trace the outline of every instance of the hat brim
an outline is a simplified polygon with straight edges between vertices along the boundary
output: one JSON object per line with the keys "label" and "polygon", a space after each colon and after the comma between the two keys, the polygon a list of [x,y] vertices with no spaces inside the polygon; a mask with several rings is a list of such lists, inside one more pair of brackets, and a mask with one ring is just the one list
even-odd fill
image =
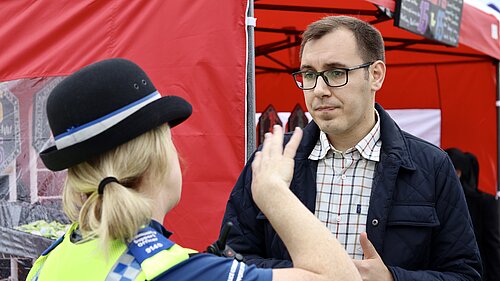
{"label": "hat brim", "polygon": [[71,146],[61,149],[53,146],[41,152],[40,157],[47,168],[53,171],[60,171],[80,163],[114,148],[135,138],[150,130],[155,128],[163,124],[168,123],[170,127],[174,127],[187,119],[192,114],[192,107],[187,101],[180,97],[176,96],[165,96],[147,105],[107,130],[89,139]]}

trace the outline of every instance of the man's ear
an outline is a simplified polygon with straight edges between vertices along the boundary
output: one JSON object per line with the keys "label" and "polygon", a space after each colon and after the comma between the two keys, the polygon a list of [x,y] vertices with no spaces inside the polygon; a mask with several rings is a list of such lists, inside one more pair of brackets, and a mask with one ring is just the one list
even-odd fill
{"label": "man's ear", "polygon": [[378,60],[373,63],[372,68],[371,74],[372,78],[371,85],[372,90],[376,92],[377,91],[382,87],[385,78],[386,70],[386,66],[384,62],[380,60]]}

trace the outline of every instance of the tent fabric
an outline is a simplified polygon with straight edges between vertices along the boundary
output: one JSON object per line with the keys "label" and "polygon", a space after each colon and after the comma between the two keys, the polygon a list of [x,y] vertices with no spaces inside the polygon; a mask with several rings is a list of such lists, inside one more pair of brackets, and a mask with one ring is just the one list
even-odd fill
{"label": "tent fabric", "polygon": [[488,14],[468,4],[469,0],[463,3],[469,8],[463,10],[460,39],[460,43],[473,48],[496,59],[500,59],[500,49],[499,30],[500,24],[498,18],[491,14]]}
{"label": "tent fabric", "polygon": [[[500,54],[499,25],[499,20],[492,14],[486,13],[473,5],[474,0],[463,1],[462,18],[461,22],[459,42],[464,45],[472,48],[480,52],[500,60]],[[389,9],[393,12],[395,11],[396,0],[366,0]],[[495,32],[495,37],[491,34]]]}
{"label": "tent fabric", "polygon": [[[246,72],[246,29],[245,20],[247,1],[226,1],[218,5],[202,0],[184,1],[166,0],[144,1],[97,1],[77,0],[73,1],[2,1],[0,12],[3,23],[0,27],[0,81],[27,79],[36,82],[37,77],[64,76],[88,64],[105,58],[122,57],[135,61],[144,68],[162,95],[172,94],[182,96],[194,105],[193,116],[181,126],[173,130],[173,136],[182,161],[184,175],[183,196],[180,204],[166,217],[165,225],[175,231],[173,238],[176,242],[201,250],[217,239],[221,220],[229,193],[245,161],[245,94]],[[30,185],[28,181],[16,183],[23,188],[38,188]],[[19,171],[26,171],[31,167],[18,167]],[[21,115],[21,122],[25,122],[28,115]],[[12,201],[22,199],[5,197]],[[25,131],[22,136],[30,136]],[[40,197],[44,191],[38,190]],[[21,200],[31,200],[33,196]]]}
{"label": "tent fabric", "polygon": [[305,109],[303,93],[296,87],[290,74],[299,67],[299,54],[300,34],[308,24],[327,15],[336,14],[348,14],[373,23],[381,32],[385,39],[386,49],[387,76],[383,87],[376,95],[376,100],[388,110],[413,109],[436,109],[441,111],[441,121],[438,129],[441,133],[440,144],[441,148],[456,147],[477,155],[480,163],[480,190],[495,195],[497,188],[497,120],[496,95],[498,87],[496,74],[500,48],[498,38],[493,39],[491,25],[499,23],[497,18],[465,3],[463,14],[458,48],[449,47],[429,40],[394,26],[392,19],[383,19],[378,8],[374,4],[382,5],[394,12],[395,0],[368,0],[334,1],[320,0],[316,1],[294,0],[287,1],[286,5],[276,0],[260,0],[255,2],[255,13],[257,24],[255,35],[256,41],[256,112],[261,113],[268,105],[273,105],[278,113],[290,112],[298,102]]}

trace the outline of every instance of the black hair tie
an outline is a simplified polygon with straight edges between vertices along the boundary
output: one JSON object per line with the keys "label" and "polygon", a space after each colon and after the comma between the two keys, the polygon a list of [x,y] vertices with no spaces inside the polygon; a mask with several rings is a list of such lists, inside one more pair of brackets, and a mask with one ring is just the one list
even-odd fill
{"label": "black hair tie", "polygon": [[114,182],[119,183],[118,179],[117,179],[114,177],[107,177],[100,181],[100,182],[98,186],[98,194],[101,195],[103,194],[104,188],[108,183]]}

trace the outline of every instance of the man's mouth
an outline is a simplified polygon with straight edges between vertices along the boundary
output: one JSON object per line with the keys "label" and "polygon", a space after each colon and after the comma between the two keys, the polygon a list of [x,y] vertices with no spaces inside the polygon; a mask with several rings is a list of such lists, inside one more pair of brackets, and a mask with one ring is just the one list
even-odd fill
{"label": "man's mouth", "polygon": [[339,107],[328,105],[329,106],[324,105],[322,106],[320,106],[316,107],[315,111],[330,111],[338,108]]}

